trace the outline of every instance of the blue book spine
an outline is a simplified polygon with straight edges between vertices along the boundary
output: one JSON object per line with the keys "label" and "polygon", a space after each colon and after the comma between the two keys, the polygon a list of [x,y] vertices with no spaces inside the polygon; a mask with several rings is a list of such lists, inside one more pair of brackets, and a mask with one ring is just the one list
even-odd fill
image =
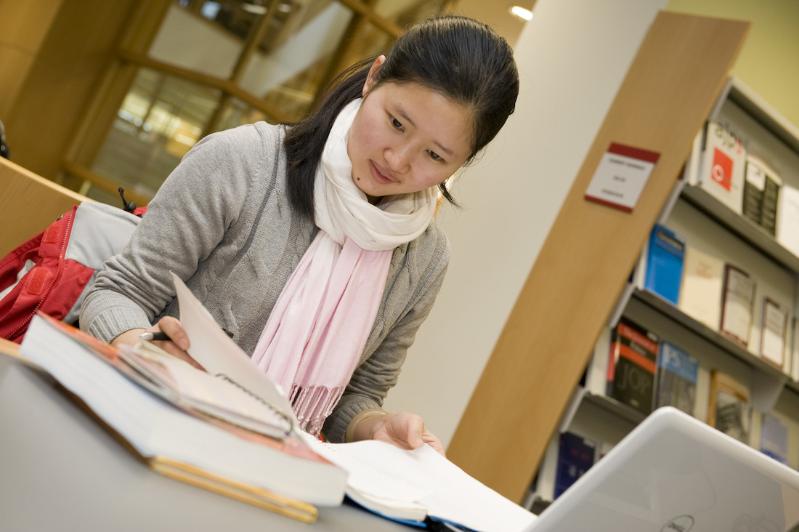
{"label": "blue book spine", "polygon": [[761,434],[761,451],[768,456],[784,464],[787,464],[788,446],[788,429],[777,417],[771,414],[764,413],[762,417]]}
{"label": "blue book spine", "polygon": [[647,253],[647,260],[644,286],[646,290],[653,292],[673,304],[677,306],[684,261],[685,241],[667,227],[660,225],[655,225],[650,235]]}
{"label": "blue book spine", "polygon": [[564,492],[593,465],[596,457],[596,447],[594,443],[572,433],[567,432],[560,434],[554,493],[555,499]]}
{"label": "blue book spine", "polygon": [[696,359],[675,345],[666,341],[662,341],[659,349],[657,368],[657,383],[655,403],[655,407],[666,406],[673,406],[693,416],[696,397],[696,388],[698,376],[699,364]]}

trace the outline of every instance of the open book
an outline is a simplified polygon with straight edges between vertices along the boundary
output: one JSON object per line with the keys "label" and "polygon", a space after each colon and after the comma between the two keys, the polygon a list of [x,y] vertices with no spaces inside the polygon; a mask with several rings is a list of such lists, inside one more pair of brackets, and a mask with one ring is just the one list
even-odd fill
{"label": "open book", "polygon": [[372,440],[343,444],[325,443],[308,439],[309,445],[317,452],[349,472],[346,495],[358,504],[381,516],[408,524],[420,524],[427,519],[448,523],[473,530],[505,532],[526,530],[536,516],[476,480],[429,446],[425,445],[413,451],[403,450],[387,443]]}
{"label": "open book", "polygon": [[206,415],[272,438],[283,439],[290,435],[294,427],[291,415],[280,411],[223,374],[214,375],[195,368],[186,362],[170,355],[149,342],[141,342],[135,346],[122,346],[119,351],[120,358],[134,371],[130,376],[135,380],[146,379],[145,386],[150,385],[155,387],[155,392],[176,405],[196,414]]}

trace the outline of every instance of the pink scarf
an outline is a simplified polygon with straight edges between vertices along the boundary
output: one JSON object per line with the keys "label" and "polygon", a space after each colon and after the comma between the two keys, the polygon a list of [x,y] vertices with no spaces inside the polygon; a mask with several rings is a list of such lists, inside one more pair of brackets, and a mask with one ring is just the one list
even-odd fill
{"label": "pink scarf", "polygon": [[377,206],[371,205],[353,181],[351,163],[347,155],[347,135],[360,105],[361,99],[349,103],[338,115],[327,140],[317,172],[314,184],[316,223],[320,230],[295,269],[274,306],[254,351],[252,360],[287,393],[302,428],[312,434],[318,435],[326,418],[337,404],[360,360],[381,302],[394,248],[419,236],[429,224],[434,213],[436,194],[432,189],[410,195],[386,198]]}

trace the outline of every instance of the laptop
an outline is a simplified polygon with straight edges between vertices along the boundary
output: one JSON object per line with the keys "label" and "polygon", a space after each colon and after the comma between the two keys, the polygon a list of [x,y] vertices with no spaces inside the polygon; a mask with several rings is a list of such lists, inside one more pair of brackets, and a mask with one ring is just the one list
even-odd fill
{"label": "laptop", "polygon": [[545,510],[526,532],[615,532],[620,531],[651,532],[775,532],[799,531],[799,473],[734,439],[671,407],[664,407],[655,411]]}

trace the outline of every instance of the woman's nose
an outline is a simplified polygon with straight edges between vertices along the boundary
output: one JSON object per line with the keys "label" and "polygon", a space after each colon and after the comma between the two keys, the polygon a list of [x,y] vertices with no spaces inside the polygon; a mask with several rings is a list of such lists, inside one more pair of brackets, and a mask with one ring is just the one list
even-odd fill
{"label": "woman's nose", "polygon": [[384,156],[389,168],[392,172],[401,173],[405,172],[408,168],[410,164],[410,160],[411,156],[410,151],[410,147],[406,145],[400,145],[398,146],[392,146],[386,149]]}

